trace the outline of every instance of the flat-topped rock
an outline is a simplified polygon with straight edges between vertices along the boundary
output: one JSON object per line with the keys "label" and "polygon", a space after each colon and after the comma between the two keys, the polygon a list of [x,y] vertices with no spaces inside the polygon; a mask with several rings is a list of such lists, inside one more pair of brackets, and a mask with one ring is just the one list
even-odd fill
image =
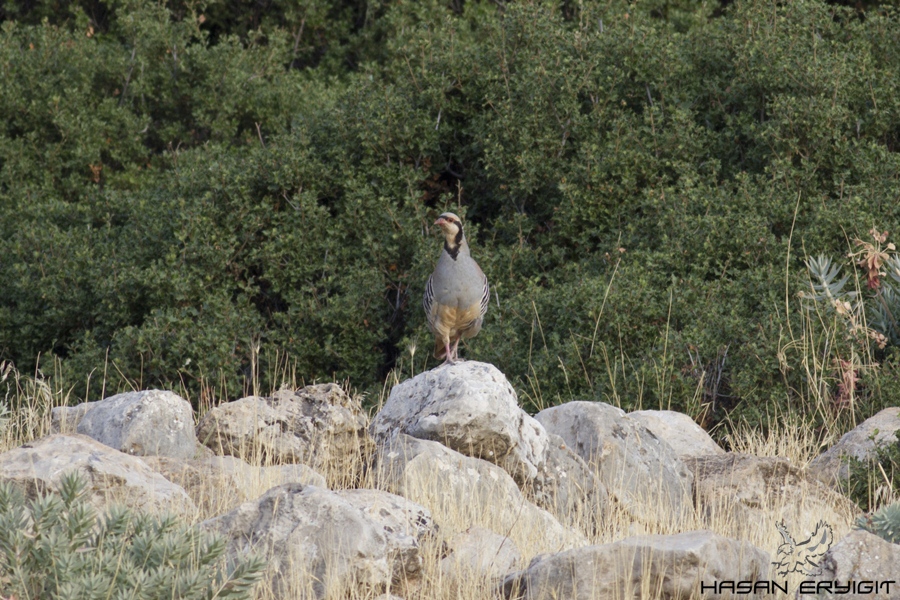
{"label": "flat-topped rock", "polygon": [[0,480],[12,482],[23,489],[29,498],[57,490],[62,476],[76,471],[86,479],[91,502],[100,509],[118,502],[135,510],[148,511],[170,510],[182,513],[194,511],[196,507],[184,489],[154,471],[139,458],[118,451],[87,436],[54,434],[0,454]]}

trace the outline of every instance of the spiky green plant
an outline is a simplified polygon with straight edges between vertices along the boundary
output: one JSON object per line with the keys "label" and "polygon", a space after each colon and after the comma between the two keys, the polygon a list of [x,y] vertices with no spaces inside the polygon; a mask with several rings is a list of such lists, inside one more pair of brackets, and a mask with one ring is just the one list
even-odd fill
{"label": "spiky green plant", "polygon": [[[836,312],[846,319],[851,330],[858,334],[865,333],[881,348],[889,344],[896,346],[900,344],[900,259],[893,244],[886,243],[887,233],[880,233],[873,228],[874,243],[856,240],[856,246],[862,248],[850,255],[857,262],[859,279],[858,287],[868,289],[869,293],[862,295],[858,291],[845,289],[851,275],[842,275],[842,267],[834,263],[831,258],[823,255],[807,260],[806,264],[810,277],[811,293],[804,294],[809,309],[815,306],[823,307],[828,314]],[[863,310],[868,322],[863,324]]]}
{"label": "spiky green plant", "polygon": [[857,527],[864,529],[882,538],[891,543],[900,544],[900,501],[886,506],[873,513],[859,518],[856,523]]}
{"label": "spiky green plant", "polygon": [[247,599],[262,575],[264,564],[259,557],[249,556],[226,566],[223,558],[226,546],[222,538],[202,532],[171,515],[150,515],[136,513],[126,508],[110,508],[102,517],[85,499],[85,483],[78,475],[70,474],[63,478],[58,492],[27,501],[16,486],[8,482],[0,484],[0,596],[57,600],[175,600]]}
{"label": "spiky green plant", "polygon": [[844,289],[850,278],[849,274],[840,277],[842,271],[841,266],[835,264],[831,258],[822,254],[817,257],[808,259],[806,265],[809,272],[812,292],[809,296],[805,296],[808,300],[818,303],[824,303],[827,308],[834,309],[837,302],[847,302],[855,300],[859,294],[855,291]]}

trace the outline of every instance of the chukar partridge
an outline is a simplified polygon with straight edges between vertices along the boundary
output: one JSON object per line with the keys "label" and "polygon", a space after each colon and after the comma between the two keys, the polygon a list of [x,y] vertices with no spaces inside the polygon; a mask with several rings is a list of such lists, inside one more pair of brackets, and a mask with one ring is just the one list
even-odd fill
{"label": "chukar partridge", "polygon": [[456,361],[460,338],[472,338],[480,332],[489,301],[489,288],[487,279],[478,265],[471,257],[469,247],[465,238],[461,221],[457,215],[448,212],[441,214],[434,224],[440,227],[444,237],[444,246],[436,267],[426,284],[423,305],[431,332],[435,335],[434,357],[452,364]]}

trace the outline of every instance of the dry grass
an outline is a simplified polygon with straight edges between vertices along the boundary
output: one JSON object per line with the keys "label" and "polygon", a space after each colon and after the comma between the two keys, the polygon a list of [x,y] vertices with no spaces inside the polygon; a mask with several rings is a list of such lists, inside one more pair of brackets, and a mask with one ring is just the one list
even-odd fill
{"label": "dry grass", "polygon": [[[523,555],[522,568],[536,555],[561,549],[549,544],[540,524],[513,519],[500,522],[497,511],[476,502],[449,502],[438,483],[426,481],[406,495],[429,509],[440,528],[437,538],[423,548],[425,561],[423,578],[414,589],[393,590],[406,599],[473,599],[491,598],[497,583],[486,581],[475,574],[462,578],[451,585],[440,569],[442,546],[456,534],[476,525],[488,528],[510,537]],[[577,527],[590,544],[605,544],[638,534],[669,534],[699,529],[709,529],[722,535],[744,540],[767,551],[774,557],[781,539],[774,525],[794,506],[788,506],[789,499],[783,498],[761,508],[762,518],[751,526],[735,517],[734,511],[722,510],[707,514],[694,510],[680,517],[659,512],[658,503],[652,500],[638,501],[631,511],[611,509],[596,531],[588,518],[576,519]],[[66,391],[52,388],[43,378],[23,376],[8,366],[0,368],[7,403],[16,408],[7,419],[0,435],[0,451],[5,451],[50,433],[50,408],[67,404],[70,399]],[[839,431],[816,432],[799,418],[782,415],[772,417],[766,435],[738,423],[727,438],[734,450],[760,456],[782,456],[801,468],[826,445],[838,437]],[[191,491],[198,509],[184,517],[193,522],[198,522],[228,511],[240,503],[257,497],[281,481],[274,471],[260,469],[238,486],[225,477],[204,479]],[[361,454],[353,458],[359,469],[340,468],[326,469],[322,472],[330,489],[361,487],[378,488],[373,471],[361,468],[367,458]],[[332,589],[328,599],[362,600],[378,597],[375,591],[348,585],[346,589]],[[313,597],[312,578],[299,568],[288,597],[299,598]],[[795,525],[797,537],[813,530],[820,515],[809,513]],[[847,514],[845,519],[831,523],[837,540],[850,530],[853,515]],[[261,600],[273,600],[281,596],[261,585],[256,596]],[[659,590],[643,589],[642,598],[659,598]],[[652,519],[635,520],[630,514],[657,515]],[[258,457],[255,465],[264,466]]]}
{"label": "dry grass", "polygon": [[[846,358],[834,355],[838,327],[818,311],[809,311],[801,332],[786,327],[777,357],[784,371],[797,370],[805,374],[806,387],[793,391],[800,400],[798,413],[815,416],[825,426],[813,429],[809,419],[793,414],[770,414],[765,429],[752,428],[743,423],[731,423],[724,442],[733,450],[762,457],[784,457],[800,469],[838,438],[853,423],[853,410],[835,410],[835,363]],[[437,538],[423,548],[424,575],[414,589],[390,590],[409,600],[477,600],[494,597],[497,585],[474,574],[451,583],[441,571],[442,548],[453,536],[477,525],[509,536],[523,556],[521,569],[536,555],[561,549],[549,543],[541,524],[502,517],[503,512],[475,501],[449,501],[436,478],[406,492],[410,499],[429,509],[440,529]],[[683,515],[667,514],[654,499],[638,500],[630,511],[612,508],[596,529],[587,514],[575,519],[575,526],[590,544],[607,544],[638,534],[669,534],[706,528],[722,535],[746,541],[768,552],[774,558],[781,539],[774,525],[788,513],[795,515],[793,534],[798,539],[811,532],[821,516],[813,510],[797,510],[798,499],[782,495],[759,506],[759,518],[750,524],[727,508],[701,507]],[[50,408],[71,403],[70,393],[47,384],[57,378],[21,375],[9,365],[0,365],[0,393],[5,393],[6,404],[14,409],[10,415],[0,416],[0,453],[50,433]],[[205,478],[191,491],[198,509],[185,517],[195,523],[226,512],[243,502],[257,497],[282,480],[272,470],[261,470],[238,486],[225,477]],[[378,488],[373,471],[362,468],[368,458],[361,453],[353,458],[356,468],[326,468],[322,473],[330,489]],[[311,575],[297,569],[288,594],[282,596],[262,585],[256,593],[259,600],[314,597]],[[198,420],[208,408],[229,397],[228,390],[206,385],[198,398],[189,398],[184,390],[177,390],[201,409]],[[375,409],[379,409],[402,372],[406,377],[419,372],[414,345],[407,359],[387,381]],[[382,593],[348,584],[344,589],[330,589],[328,600],[370,600]],[[296,388],[303,384],[286,358],[275,356],[275,364],[281,365],[278,386]],[[836,541],[849,531],[854,516],[848,512],[840,520],[831,523]],[[699,379],[697,399],[688,409],[695,420],[701,420],[706,409],[699,398],[706,372]],[[532,388],[525,393],[539,406],[543,400],[539,382],[529,379]],[[276,389],[264,390],[255,376],[251,388],[243,391],[245,395],[272,394]],[[851,357],[854,368],[872,368],[871,356]],[[265,466],[262,454],[250,448],[246,454],[254,466]],[[658,590],[650,589],[646,578],[640,597],[650,599],[661,597]],[[797,310],[786,291],[784,311]],[[136,388],[134,382],[120,381],[120,391]],[[800,581],[799,574],[788,579],[792,590]],[[635,519],[633,514],[655,515],[651,518]],[[666,398],[660,382],[658,397]],[[812,499],[800,497],[799,506]],[[610,368],[610,380],[619,371]],[[108,394],[112,385],[102,382]],[[620,398],[609,399],[618,406]],[[849,398],[851,409],[856,398]]]}

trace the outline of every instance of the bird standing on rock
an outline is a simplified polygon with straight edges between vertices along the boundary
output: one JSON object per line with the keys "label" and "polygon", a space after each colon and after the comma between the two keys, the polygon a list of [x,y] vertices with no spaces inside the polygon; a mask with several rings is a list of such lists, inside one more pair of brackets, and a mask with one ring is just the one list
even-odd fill
{"label": "bird standing on rock", "polygon": [[478,265],[471,257],[469,247],[464,235],[461,221],[457,215],[448,212],[440,215],[434,224],[439,226],[444,236],[443,250],[434,271],[427,281],[423,303],[430,331],[435,335],[434,358],[445,359],[445,363],[454,364],[457,358],[458,345],[461,338],[470,339],[480,332],[489,301],[489,285],[486,277]]}

